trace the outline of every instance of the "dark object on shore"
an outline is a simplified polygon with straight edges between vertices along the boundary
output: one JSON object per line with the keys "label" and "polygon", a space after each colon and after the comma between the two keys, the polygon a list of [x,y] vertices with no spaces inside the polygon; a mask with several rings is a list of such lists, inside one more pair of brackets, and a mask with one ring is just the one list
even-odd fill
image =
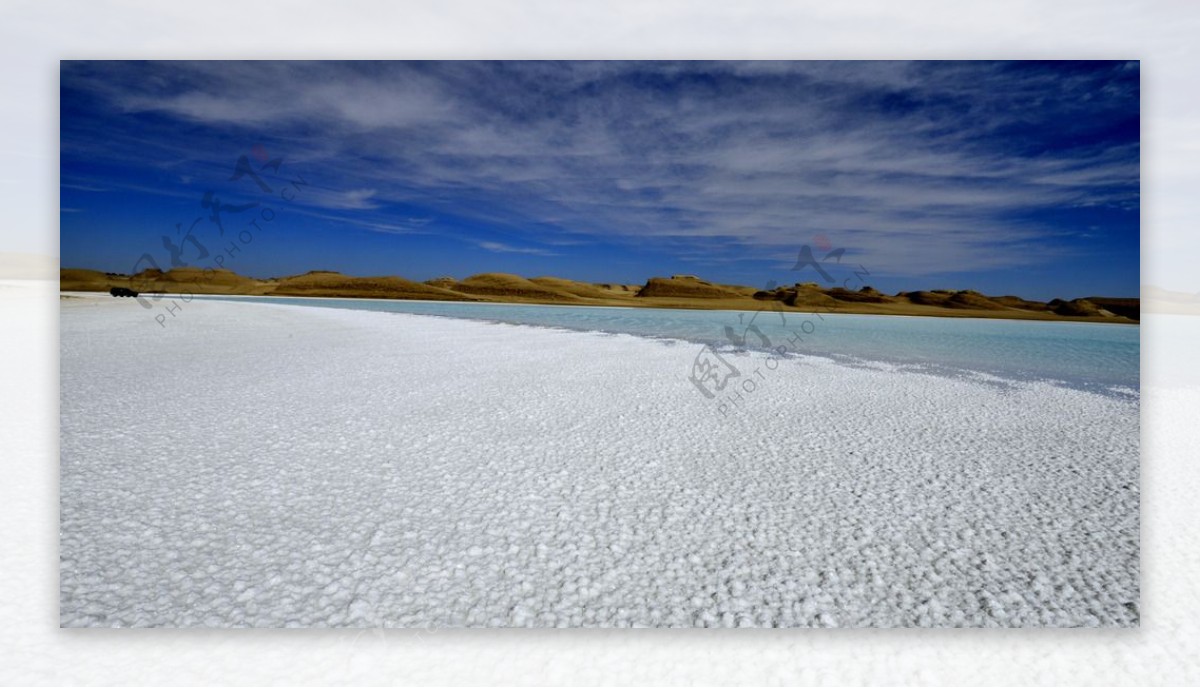
{"label": "dark object on shore", "polygon": [[1116,315],[1125,317],[1135,321],[1140,320],[1140,300],[1137,298],[1115,298],[1090,296],[1084,298],[1089,302]]}
{"label": "dark object on shore", "polygon": [[114,287],[110,289],[110,294],[114,297],[138,297],[138,292],[128,288],[122,287]]}

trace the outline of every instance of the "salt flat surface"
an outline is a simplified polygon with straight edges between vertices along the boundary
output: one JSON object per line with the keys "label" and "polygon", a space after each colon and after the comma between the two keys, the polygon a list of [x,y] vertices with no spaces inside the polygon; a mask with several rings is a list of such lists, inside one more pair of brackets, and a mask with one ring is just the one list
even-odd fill
{"label": "salt flat surface", "polygon": [[[620,335],[601,335],[408,315],[229,302],[192,302],[164,329],[130,300],[92,297],[61,301],[61,623],[65,626],[1126,626],[1138,624],[1138,398],[977,377],[954,379],[877,366],[849,367],[813,357],[779,361],[738,409],[724,415],[687,380],[697,347]],[[744,354],[735,362],[746,371],[767,363],[762,354]]]}

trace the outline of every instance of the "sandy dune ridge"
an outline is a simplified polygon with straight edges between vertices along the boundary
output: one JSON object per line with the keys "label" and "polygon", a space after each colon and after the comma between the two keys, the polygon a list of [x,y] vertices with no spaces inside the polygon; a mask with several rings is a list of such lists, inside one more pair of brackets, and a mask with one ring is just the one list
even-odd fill
{"label": "sandy dune ridge", "polygon": [[418,283],[398,276],[359,277],[328,271],[312,271],[301,275],[264,279],[241,276],[231,271],[185,267],[165,271],[151,269],[132,275],[68,268],[60,269],[61,291],[107,291],[118,286],[146,293],[172,293],[406,299],[675,308],[753,310],[768,308],[809,312],[817,310],[848,313],[1084,321],[1134,323],[1141,318],[1138,298],[1089,297],[1071,300],[1033,301],[1010,295],[993,297],[971,290],[910,291],[887,295],[867,285],[855,290],[838,287],[829,289],[811,281],[762,290],[746,286],[713,283],[691,275],[649,278],[644,285],[581,282],[557,277],[528,278],[506,273],[483,273],[460,279],[443,277]]}

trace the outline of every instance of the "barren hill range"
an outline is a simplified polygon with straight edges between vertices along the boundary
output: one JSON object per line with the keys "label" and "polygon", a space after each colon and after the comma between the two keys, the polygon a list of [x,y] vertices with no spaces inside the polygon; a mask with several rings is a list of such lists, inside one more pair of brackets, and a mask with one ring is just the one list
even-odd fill
{"label": "barren hill range", "polygon": [[1139,298],[1089,297],[1071,300],[1031,301],[1015,296],[988,296],[972,290],[939,290],[900,292],[890,296],[867,286],[854,290],[822,287],[812,282],[783,286],[767,291],[739,285],[716,284],[690,275],[651,278],[643,285],[580,282],[556,277],[527,278],[505,273],[484,273],[461,279],[444,277],[417,283],[397,276],[357,277],[322,270],[289,277],[258,279],[241,276],[227,270],[203,270],[199,268],[178,268],[167,271],[147,270],[133,276],[82,269],[60,269],[60,291],[106,291],[119,287],[145,293],[170,293],[435,300],[543,304],[746,310],[770,307],[786,311],[1025,319],[1136,323],[1140,318]]}

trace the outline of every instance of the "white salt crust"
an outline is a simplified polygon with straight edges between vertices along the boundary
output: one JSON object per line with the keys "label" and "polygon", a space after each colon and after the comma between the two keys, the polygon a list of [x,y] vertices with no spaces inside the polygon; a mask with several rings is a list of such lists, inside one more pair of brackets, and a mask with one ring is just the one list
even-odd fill
{"label": "white salt crust", "polygon": [[849,367],[813,357],[774,361],[753,353],[730,359],[758,384],[735,406],[704,398],[687,379],[698,345],[399,314],[193,300],[163,327],[132,301],[106,297],[63,300],[61,322],[61,625],[70,626],[1130,626],[1138,624],[1138,395],[1107,396],[1034,382],[1000,383],[986,377],[953,379],[877,366]]}

